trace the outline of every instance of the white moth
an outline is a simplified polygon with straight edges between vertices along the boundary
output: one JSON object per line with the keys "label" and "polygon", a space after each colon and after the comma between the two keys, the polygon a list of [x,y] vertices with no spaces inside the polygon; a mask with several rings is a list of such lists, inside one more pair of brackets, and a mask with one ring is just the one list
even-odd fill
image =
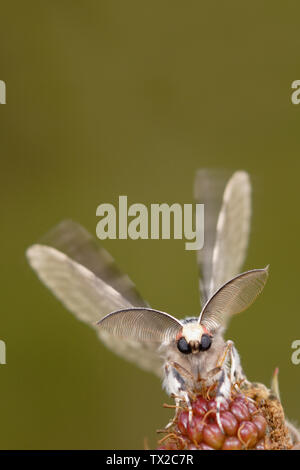
{"label": "white moth", "polygon": [[[200,275],[202,310],[196,317],[179,320],[169,314],[153,309],[140,297],[130,279],[119,271],[110,255],[96,243],[93,237],[80,226],[70,221],[64,221],[55,228],[38,244],[31,246],[27,251],[28,261],[46,286],[81,320],[94,327],[102,341],[115,352],[145,369],[152,371],[163,378],[163,386],[168,394],[175,397],[177,406],[181,400],[186,401],[192,415],[188,392],[197,390],[203,382],[210,384],[217,382],[217,404],[219,410],[222,399],[230,395],[231,385],[237,386],[240,380],[246,380],[240,363],[239,356],[232,342],[223,340],[224,329],[230,317],[248,308],[264,288],[268,275],[268,268],[256,269],[238,274],[245,258],[249,235],[251,210],[251,187],[248,174],[243,171],[235,172],[227,181],[218,173],[202,170],[196,174],[195,191],[196,201],[205,205],[205,237],[204,248],[197,253]],[[222,428],[218,413],[218,423]]]}

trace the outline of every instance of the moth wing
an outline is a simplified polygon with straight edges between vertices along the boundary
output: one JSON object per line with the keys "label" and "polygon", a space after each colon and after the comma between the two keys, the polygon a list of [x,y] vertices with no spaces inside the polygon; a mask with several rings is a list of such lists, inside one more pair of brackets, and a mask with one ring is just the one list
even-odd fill
{"label": "moth wing", "polygon": [[266,283],[268,275],[268,267],[261,269],[256,269],[240,274],[226,283],[220,288],[218,290],[205,305],[199,317],[199,322],[212,332],[221,326],[225,326],[231,316],[241,312],[249,307],[253,303],[256,298],[262,291]]}
{"label": "moth wing", "polygon": [[250,230],[251,208],[251,186],[249,176],[245,171],[239,171],[234,173],[228,182],[224,192],[222,205],[217,224],[216,240],[213,255],[213,267],[212,274],[211,293],[215,292],[220,286],[238,274],[245,260],[248,244]]}
{"label": "moth wing", "polygon": [[40,240],[40,244],[52,247],[65,254],[67,257],[88,269],[98,278],[113,288],[125,298],[131,305],[138,306],[150,306],[139,294],[134,284],[127,275],[121,272],[113,258],[86,229],[79,224],[69,220],[65,220],[60,223],[51,230]]}
{"label": "moth wing", "polygon": [[65,306],[68,309],[80,320],[91,326],[96,327],[96,323],[109,312],[118,308],[131,306],[131,303],[111,286],[98,277],[84,266],[74,261],[63,253],[52,247],[37,244],[30,247],[27,251],[27,255],[30,265],[36,272],[40,279]]}
{"label": "moth wing", "polygon": [[110,347],[123,357],[138,364],[142,368],[155,371],[157,375],[162,376],[162,369],[163,359],[160,354],[163,348],[175,340],[178,333],[182,327],[182,323],[167,313],[148,308],[129,308],[120,310],[110,313],[98,322],[99,334],[102,340]]}
{"label": "moth wing", "polygon": [[[148,307],[147,303],[140,297],[128,276],[121,274],[110,255],[103,249],[97,247],[92,236],[84,229],[73,222],[67,221],[60,224],[44,237],[42,243],[33,245],[26,252],[29,263],[40,279],[65,306],[69,310],[80,320],[95,328],[102,339],[97,322],[110,312],[121,309],[143,306]],[[152,355],[145,351],[148,358],[146,368],[157,372],[157,363],[162,364],[159,357],[153,350]],[[127,357],[124,353],[125,349],[121,341],[113,345],[105,341],[108,347],[112,348],[115,352]],[[134,361],[142,366],[144,352],[142,347],[138,354],[136,348]]]}
{"label": "moth wing", "polygon": [[200,275],[200,286],[202,305],[227,281],[238,274],[245,259],[250,231],[251,205],[251,186],[248,174],[243,171],[237,171],[228,179],[224,173],[206,170],[199,170],[196,175],[194,192],[196,201],[204,204],[205,217],[204,232],[204,248],[197,253],[197,257]]}

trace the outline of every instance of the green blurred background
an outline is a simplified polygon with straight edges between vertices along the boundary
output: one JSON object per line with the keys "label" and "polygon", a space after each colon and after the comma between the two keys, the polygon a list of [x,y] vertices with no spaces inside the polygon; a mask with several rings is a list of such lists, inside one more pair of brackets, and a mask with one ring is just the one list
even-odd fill
{"label": "green blurred background", "polygon": [[[0,57],[0,78],[7,84],[7,104],[0,107],[1,177],[1,299],[0,338],[7,343],[7,365],[0,366],[0,448],[143,448],[143,438],[147,436],[151,447],[155,441],[155,430],[168,422],[170,414],[161,404],[169,401],[156,378],[115,356],[100,343],[93,331],[70,315],[34,276],[24,257],[25,249],[60,220],[70,216],[95,234],[96,208],[102,202],[116,203],[119,194],[126,194],[130,203],[191,203],[193,179],[197,168],[245,169],[250,172],[254,188],[254,212],[250,248],[245,268],[263,267],[270,262],[270,278],[264,293],[250,309],[232,322],[227,334],[238,346],[248,378],[269,384],[275,366],[279,366],[282,399],[289,417],[300,421],[299,391],[300,367],[291,363],[291,341],[300,338],[299,298],[299,130],[300,108],[291,103],[291,82],[299,78],[299,2],[131,1],[30,0],[1,2]],[[110,241],[101,242],[137,284],[140,291],[153,306],[179,316],[199,312],[195,253],[184,250],[184,241]]]}

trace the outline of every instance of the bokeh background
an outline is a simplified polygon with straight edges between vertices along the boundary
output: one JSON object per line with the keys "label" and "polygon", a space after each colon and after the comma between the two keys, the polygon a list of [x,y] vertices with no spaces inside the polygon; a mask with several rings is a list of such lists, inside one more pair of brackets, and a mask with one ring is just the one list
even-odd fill
{"label": "bokeh background", "polygon": [[[291,82],[299,78],[299,2],[180,1],[46,0],[13,1],[1,3],[0,56],[0,78],[7,84],[7,104],[0,107],[1,179],[0,189],[1,231],[1,297],[0,338],[7,343],[7,365],[0,365],[0,447],[12,449],[87,448],[142,448],[146,436],[151,447],[155,441],[155,430],[168,422],[170,414],[161,404],[169,401],[156,378],[115,356],[100,343],[93,331],[72,317],[37,279],[25,261],[24,250],[59,221],[67,217],[78,221],[94,234],[96,227],[96,207],[103,202],[116,203],[120,194],[128,195],[129,203],[191,203],[193,179],[197,167],[249,170],[254,188],[254,210],[250,248],[245,268],[263,267],[270,262],[270,278],[264,293],[250,309],[232,322],[227,334],[238,346],[248,378],[269,384],[274,367],[279,366],[282,398],[288,417],[300,421],[299,391],[300,367],[291,363],[291,342],[300,337],[299,294],[299,192],[300,108],[291,103]],[[106,240],[103,244],[135,282],[143,295],[153,306],[179,316],[198,313],[199,309],[195,253],[184,250],[184,241],[142,241]]]}

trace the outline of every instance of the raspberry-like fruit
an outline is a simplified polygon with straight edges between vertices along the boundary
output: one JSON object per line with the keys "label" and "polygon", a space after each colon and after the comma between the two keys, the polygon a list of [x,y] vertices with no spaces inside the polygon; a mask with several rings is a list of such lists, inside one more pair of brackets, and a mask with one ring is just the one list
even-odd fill
{"label": "raspberry-like fruit", "polygon": [[220,408],[220,419],[223,429],[220,428],[217,421],[217,408],[215,398],[208,399],[198,395],[192,402],[192,419],[189,421],[189,413],[187,408],[180,409],[174,422],[172,428],[168,429],[168,433],[164,438],[160,440],[160,448],[166,449],[178,449],[219,450],[262,449],[267,448],[267,421],[259,407],[251,400],[242,394],[235,394],[232,399],[223,401]]}

